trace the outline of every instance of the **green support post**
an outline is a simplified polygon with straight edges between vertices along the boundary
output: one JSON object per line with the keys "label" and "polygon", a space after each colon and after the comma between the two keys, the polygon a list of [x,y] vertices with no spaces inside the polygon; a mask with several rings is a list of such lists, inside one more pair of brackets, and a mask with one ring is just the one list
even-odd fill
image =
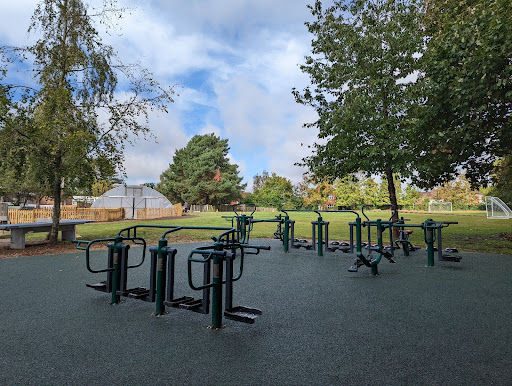
{"label": "green support post", "polygon": [[376,223],[377,233],[377,242],[379,250],[379,254],[377,258],[375,260],[371,262],[371,272],[373,276],[378,275],[378,265],[382,257],[383,241],[382,232],[383,234],[383,229],[381,221],[381,219],[377,219]]}
{"label": "green support post", "polygon": [[113,264],[112,281],[111,304],[120,304],[120,296],[117,291],[118,291],[120,283],[120,277],[121,273],[120,268],[121,263],[120,260],[121,247],[119,245],[123,239],[121,236],[116,236],[115,241],[113,245]]}
{"label": "green support post", "polygon": [[284,220],[284,232],[283,236],[284,252],[287,253],[289,252],[289,246],[290,220],[288,214],[286,214]]}
{"label": "green support post", "polygon": [[319,257],[322,257],[323,255],[323,230],[322,228],[323,224],[323,220],[321,216],[319,216],[317,221],[318,225],[317,236],[317,253]]}
{"label": "green support post", "polygon": [[[213,272],[212,285],[213,283],[212,292],[212,322],[211,329],[222,329],[222,296],[223,274],[223,256],[215,254],[213,256]],[[222,251],[222,244],[217,244],[215,249]]]}
{"label": "green support post", "polygon": [[247,231],[247,216],[244,214],[243,213],[240,217],[240,242],[245,243]]}
{"label": "green support post", "polygon": [[424,224],[424,231],[425,241],[427,245],[428,262],[427,266],[435,266],[434,257],[434,243],[435,239],[433,221],[432,219],[427,219]]}
{"label": "green support post", "polygon": [[361,219],[362,218],[358,217],[356,219],[356,254],[359,258],[361,256],[362,252],[362,243],[361,224]]}
{"label": "green support post", "polygon": [[160,316],[165,314],[165,307],[164,303],[165,293],[166,269],[167,259],[167,246],[168,242],[166,238],[161,238],[158,243],[157,258],[157,266],[156,289],[156,307],[154,316]]}

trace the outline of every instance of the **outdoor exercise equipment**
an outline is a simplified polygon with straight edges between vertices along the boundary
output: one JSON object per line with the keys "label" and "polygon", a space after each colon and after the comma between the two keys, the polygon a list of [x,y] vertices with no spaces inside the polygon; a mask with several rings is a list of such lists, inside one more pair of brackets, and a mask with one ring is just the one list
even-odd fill
{"label": "outdoor exercise equipment", "polygon": [[[127,275],[128,269],[140,267],[145,262],[146,244],[145,239],[134,237],[123,237],[118,235],[114,238],[97,239],[90,241],[77,241],[77,249],[85,250],[86,254],[86,265],[88,270],[93,273],[107,273],[107,277],[105,281],[95,284],[87,284],[87,286],[96,290],[112,294],[111,303],[117,305],[120,301],[120,296],[128,296],[147,301],[154,301],[154,281],[155,263],[152,259],[151,270],[150,289],[143,288],[139,287],[127,289]],[[109,242],[108,246],[108,263],[107,268],[101,269],[95,269],[91,268],[90,259],[90,248],[93,244]],[[140,263],[133,265],[128,265],[128,252],[131,246],[124,241],[130,241],[143,246]]]}
{"label": "outdoor exercise equipment", "polygon": [[[354,213],[359,219],[359,215],[357,212],[349,210],[315,210],[293,209],[283,209],[281,210],[285,215],[285,219],[290,217],[289,216],[288,212],[316,213],[318,216],[317,220],[311,222],[312,226],[312,241],[310,245],[305,239],[296,239],[294,236],[294,229],[295,221],[290,221],[290,227],[285,229],[285,236],[290,242],[291,247],[296,248],[303,247],[307,249],[316,249],[318,256],[323,256],[323,252],[326,251],[334,252],[338,249],[346,253],[351,249],[348,243],[340,242],[329,242],[329,222],[324,220],[321,213]],[[291,236],[286,235],[286,230],[291,231]],[[288,252],[287,244],[285,242],[285,252]]]}
{"label": "outdoor exercise equipment", "polygon": [[[366,221],[362,222],[362,226],[367,228],[367,242],[362,243],[363,247],[369,250],[369,256],[371,256],[373,250],[378,252],[379,248],[378,244],[372,244],[372,227],[376,227],[376,222],[369,219],[365,212],[365,208],[370,208],[372,205],[363,205],[361,210],[362,214],[366,219]],[[349,235],[351,248],[349,253],[353,253],[353,249],[355,245],[354,240],[354,230],[356,227],[356,222],[349,222],[350,231]],[[389,239],[390,245],[382,248],[388,252],[393,256],[395,249],[399,249],[393,242],[393,233],[389,231]],[[381,225],[387,229],[394,221],[392,220],[395,212],[395,209],[392,208],[392,214],[388,221],[381,221]]]}
{"label": "outdoor exercise equipment", "polygon": [[[115,238],[78,242],[77,248],[85,250],[87,269],[94,273],[107,272],[107,281],[88,286],[100,291],[112,293],[112,304],[120,303],[120,295],[156,303],[154,316],[165,315],[165,305],[206,314],[210,313],[210,294],[212,298],[212,329],[222,328],[222,300],[223,286],[226,286],[226,292],[224,316],[240,322],[253,323],[255,318],[262,313],[258,309],[241,306],[233,306],[233,283],[242,278],[244,254],[258,254],[262,249],[270,250],[269,246],[252,245],[241,243],[236,237],[236,229],[224,227],[163,226],[153,225],[136,225],[121,230]],[[202,298],[197,299],[187,296],[175,297],[174,291],[176,255],[177,250],[168,246],[167,235],[184,229],[218,231],[223,231],[219,237],[212,237],[215,245],[196,248],[189,255],[187,260],[188,274],[188,282],[191,289],[202,291]],[[135,236],[139,228],[157,228],[165,230],[157,246],[149,248],[151,255],[150,282],[149,289],[140,287],[127,289],[127,269],[141,266],[144,261],[146,246],[145,239]],[[108,247],[108,267],[100,270],[90,268],[90,246],[100,242],[109,242]],[[128,253],[130,246],[124,242],[129,241],[142,245],[142,260],[138,265],[128,266]],[[203,283],[199,286],[194,285],[192,277],[192,262],[203,263]],[[234,276],[234,262],[237,256],[240,251],[238,275]],[[225,265],[225,279],[222,278]],[[203,258],[198,258],[198,253]]]}
{"label": "outdoor exercise equipment", "polygon": [[410,235],[413,233],[413,230],[404,228],[409,226],[404,222],[407,220],[402,217],[392,225],[399,228],[399,238],[394,241],[394,245],[395,249],[400,249],[399,243],[400,245],[401,243],[404,256],[409,256],[410,252],[413,252],[420,249],[422,247],[413,245],[409,240]]}
{"label": "outdoor exercise equipment", "polygon": [[[448,227],[453,224],[458,224],[458,222],[439,221],[435,221],[431,219],[427,219],[424,224],[425,234],[425,241],[432,239],[431,244],[427,243],[428,262],[428,266],[434,266],[434,250],[435,252],[434,242],[437,240],[438,261],[460,262],[461,257],[457,256],[443,254],[442,243],[442,229]],[[459,252],[454,248],[447,248],[446,252]]]}
{"label": "outdoor exercise equipment", "polygon": [[[436,221],[428,219],[421,224],[407,224],[407,228],[422,228],[424,235],[424,240],[426,244],[427,254],[427,266],[435,266],[434,256],[434,252],[438,250],[438,261],[460,262],[461,257],[443,254],[442,245],[442,229],[454,224],[458,224],[458,222]],[[457,248],[446,248],[445,252],[458,252]],[[401,223],[397,223],[392,226],[399,227],[404,227],[405,225]],[[433,245],[437,239],[437,248]]]}
{"label": "outdoor exercise equipment", "polygon": [[255,203],[244,204],[245,208],[252,208],[252,212],[248,215],[243,212],[239,213],[236,208],[242,206],[237,204],[232,205],[232,209],[235,214],[234,216],[223,216],[223,218],[231,222],[232,226],[237,228],[237,239],[240,243],[245,244],[249,242],[251,233],[255,223],[277,223],[277,228],[274,234],[274,238],[282,241],[285,247],[285,253],[287,249],[290,231],[293,226],[294,222],[289,220],[289,216],[283,216],[280,214],[274,218],[266,219],[256,219],[252,216],[256,211],[257,207]]}
{"label": "outdoor exercise equipment", "polygon": [[360,266],[364,265],[371,268],[371,274],[375,276],[379,274],[378,269],[378,265],[383,257],[387,258],[392,263],[396,263],[392,258],[392,254],[384,249],[382,235],[385,229],[390,229],[391,225],[389,221],[382,221],[380,218],[375,221],[365,221],[366,226],[376,225],[377,233],[377,247],[373,249],[379,253],[375,259],[370,256],[371,250],[369,250],[368,256],[364,256],[362,252],[362,238],[361,233],[362,225],[361,218],[357,217],[355,222],[356,238],[356,259],[354,265],[348,268],[348,272],[357,272]]}

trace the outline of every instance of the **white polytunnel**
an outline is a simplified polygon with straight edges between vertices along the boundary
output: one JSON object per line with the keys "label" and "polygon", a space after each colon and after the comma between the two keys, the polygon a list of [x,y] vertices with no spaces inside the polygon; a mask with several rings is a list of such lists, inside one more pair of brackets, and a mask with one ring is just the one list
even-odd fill
{"label": "white polytunnel", "polygon": [[92,205],[93,208],[125,208],[125,218],[132,219],[137,219],[137,209],[154,208],[172,208],[173,206],[169,200],[161,193],[149,187],[140,185],[120,185],[106,192],[101,196],[96,199]]}

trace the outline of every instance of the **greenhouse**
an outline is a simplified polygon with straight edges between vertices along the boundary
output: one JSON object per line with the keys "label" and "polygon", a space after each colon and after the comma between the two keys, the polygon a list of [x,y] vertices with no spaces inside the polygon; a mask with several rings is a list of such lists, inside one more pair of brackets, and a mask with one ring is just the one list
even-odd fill
{"label": "greenhouse", "polygon": [[103,194],[102,196],[96,199],[92,205],[92,208],[125,208],[125,217],[129,219],[137,219],[137,209],[156,208],[172,208],[173,206],[169,200],[159,192],[149,187],[140,185],[120,185]]}

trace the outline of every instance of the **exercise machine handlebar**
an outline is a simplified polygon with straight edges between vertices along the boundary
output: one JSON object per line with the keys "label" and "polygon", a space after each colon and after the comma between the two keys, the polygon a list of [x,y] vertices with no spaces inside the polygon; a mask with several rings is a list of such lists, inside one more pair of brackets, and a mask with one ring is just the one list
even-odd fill
{"label": "exercise machine handlebar", "polygon": [[[123,237],[119,236],[115,238],[96,239],[89,241],[85,241],[81,240],[77,241],[77,249],[85,251],[86,255],[86,266],[89,272],[94,273],[110,272],[115,271],[113,267],[100,270],[95,270],[91,268],[90,263],[90,246],[96,243],[107,242],[113,242],[117,244],[124,241],[131,241],[139,245],[143,245],[141,262],[126,268],[135,268],[140,266],[144,263],[145,259],[146,247],[146,243],[145,239],[141,238],[133,237]],[[86,244],[86,246],[82,246],[82,244]]]}

